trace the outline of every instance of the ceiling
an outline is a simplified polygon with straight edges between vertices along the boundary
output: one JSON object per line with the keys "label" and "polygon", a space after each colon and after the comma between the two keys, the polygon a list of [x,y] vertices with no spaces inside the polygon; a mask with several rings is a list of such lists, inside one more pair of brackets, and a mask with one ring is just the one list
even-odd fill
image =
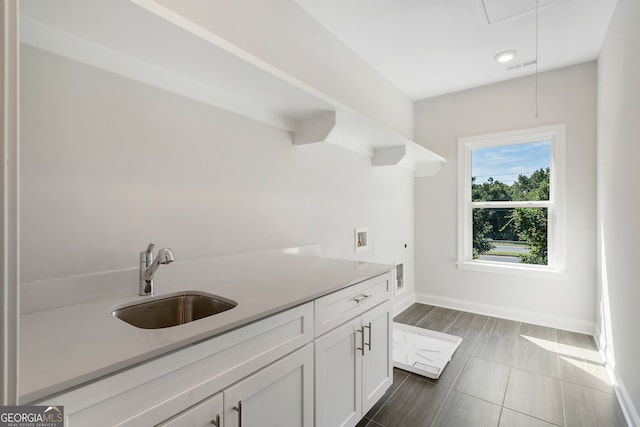
{"label": "ceiling", "polygon": [[[410,98],[417,100],[535,73],[536,43],[536,0],[294,0],[306,11]],[[538,0],[537,29],[538,70],[542,72],[592,60],[597,58],[617,0]],[[497,63],[494,59],[495,54],[510,49],[517,50],[517,57],[507,65]]]}

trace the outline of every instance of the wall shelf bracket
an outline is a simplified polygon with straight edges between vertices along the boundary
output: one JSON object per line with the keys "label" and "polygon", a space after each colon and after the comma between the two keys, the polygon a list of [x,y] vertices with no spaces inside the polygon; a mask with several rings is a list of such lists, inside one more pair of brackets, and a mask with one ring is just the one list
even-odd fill
{"label": "wall shelf bracket", "polygon": [[384,166],[397,165],[405,156],[407,151],[405,146],[399,146],[376,148],[374,151],[373,166]]}

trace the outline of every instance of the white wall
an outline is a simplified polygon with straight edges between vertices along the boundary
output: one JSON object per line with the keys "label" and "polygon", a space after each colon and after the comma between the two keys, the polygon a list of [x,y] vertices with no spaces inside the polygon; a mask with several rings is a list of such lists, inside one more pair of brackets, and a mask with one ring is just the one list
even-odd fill
{"label": "white wall", "polygon": [[157,0],[158,3],[186,17],[191,21],[211,30],[217,35],[318,91],[359,112],[408,138],[413,138],[413,102],[379,73],[296,3],[291,1],[217,0],[213,2],[204,2],[196,0]]}
{"label": "white wall", "polygon": [[[595,212],[596,64],[592,62],[541,74],[539,78],[539,118],[535,117],[534,77],[530,76],[421,101],[416,103],[416,141],[445,156],[449,161],[433,179],[415,181],[416,221],[416,291],[418,300],[591,333],[593,329],[595,297]],[[491,273],[456,270],[457,218],[457,138],[547,125],[566,123],[568,254],[567,258],[568,276],[566,281],[533,279]]]}
{"label": "white wall", "polygon": [[369,158],[329,145],[293,146],[291,133],[23,45],[21,63],[21,271],[22,283],[113,270],[138,267],[138,254],[150,241],[172,249],[178,261],[248,251],[316,243],[322,244],[324,255],[356,259],[353,244],[354,227],[369,226],[370,240],[378,243],[378,253],[358,253],[357,259],[385,262],[408,261],[408,286],[412,288],[413,234],[413,179],[411,171],[397,167],[373,168]]}
{"label": "white wall", "polygon": [[618,389],[620,401],[634,425],[640,425],[640,372],[637,367],[640,356],[640,343],[638,329],[640,322],[640,311],[638,307],[640,292],[637,269],[639,251],[640,225],[638,218],[640,207],[640,173],[637,165],[640,154],[640,33],[640,3],[636,0],[618,0],[616,10],[612,19],[598,62],[598,113],[597,172],[598,214],[597,218],[598,242],[598,281],[599,333],[603,335],[601,345],[605,344],[608,361],[615,369],[615,373],[621,383]]}

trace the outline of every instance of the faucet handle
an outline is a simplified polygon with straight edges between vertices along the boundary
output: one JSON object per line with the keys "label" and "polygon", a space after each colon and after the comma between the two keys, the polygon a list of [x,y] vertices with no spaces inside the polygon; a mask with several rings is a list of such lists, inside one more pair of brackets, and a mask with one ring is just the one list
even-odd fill
{"label": "faucet handle", "polygon": [[155,244],[154,243],[150,243],[147,248],[145,252],[149,254],[151,254],[152,253],[155,246]]}

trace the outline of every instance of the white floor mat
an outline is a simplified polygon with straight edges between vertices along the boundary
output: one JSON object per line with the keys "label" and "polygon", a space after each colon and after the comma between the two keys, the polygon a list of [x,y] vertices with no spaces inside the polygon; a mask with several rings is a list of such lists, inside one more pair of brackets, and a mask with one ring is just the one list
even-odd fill
{"label": "white floor mat", "polygon": [[394,365],[395,367],[437,380],[462,340],[460,337],[416,327],[394,322],[393,327],[393,353]]}

